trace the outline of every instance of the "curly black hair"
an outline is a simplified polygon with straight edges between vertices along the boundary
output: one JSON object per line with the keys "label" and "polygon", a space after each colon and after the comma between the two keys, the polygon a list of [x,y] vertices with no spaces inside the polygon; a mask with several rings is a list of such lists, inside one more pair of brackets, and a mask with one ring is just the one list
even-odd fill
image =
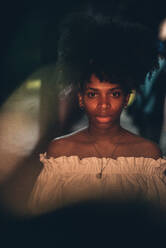
{"label": "curly black hair", "polygon": [[148,72],[150,76],[154,69],[159,69],[157,43],[156,33],[141,24],[135,23],[130,23],[123,20],[107,17],[101,14],[83,13],[72,13],[62,23],[60,27],[61,34],[60,36],[58,48],[58,62],[64,70],[67,76],[67,80],[71,83],[78,85],[80,85],[80,89],[83,90],[86,82],[90,80],[91,75],[94,74],[102,81],[107,81],[120,84],[123,89],[128,92],[134,89],[138,89],[140,85],[144,83],[145,78]]}

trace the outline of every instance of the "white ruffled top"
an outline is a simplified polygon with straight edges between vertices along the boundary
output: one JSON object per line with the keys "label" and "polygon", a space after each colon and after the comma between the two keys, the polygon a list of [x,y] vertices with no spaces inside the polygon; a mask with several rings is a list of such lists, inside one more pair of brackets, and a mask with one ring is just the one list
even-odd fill
{"label": "white ruffled top", "polygon": [[[125,201],[132,198],[136,199],[140,197],[153,203],[153,204],[166,207],[166,160],[161,158],[156,160],[150,158],[136,157],[118,157],[116,160],[111,158],[105,158],[89,157],[81,159],[77,156],[71,156],[69,157],[63,156],[56,158],[51,157],[47,158],[46,153],[44,154],[40,154],[40,160],[43,164],[43,168],[37,179],[30,196],[29,203],[29,209],[32,214],[40,214],[49,212],[65,206],[90,200],[105,200],[103,199]],[[105,167],[102,173],[102,177],[98,178],[96,175],[101,172],[101,168]]]}

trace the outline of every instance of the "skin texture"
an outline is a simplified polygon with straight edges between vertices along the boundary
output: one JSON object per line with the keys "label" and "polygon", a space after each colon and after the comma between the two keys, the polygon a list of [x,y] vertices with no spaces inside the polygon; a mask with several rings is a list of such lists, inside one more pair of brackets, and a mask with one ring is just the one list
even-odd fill
{"label": "skin texture", "polygon": [[[70,156],[75,155],[81,158],[94,156],[97,157],[111,157],[115,159],[120,156],[127,157],[144,157],[157,159],[161,157],[161,153],[157,145],[150,141],[129,132],[120,126],[120,116],[123,109],[127,105],[130,94],[125,94],[120,85],[105,81],[101,82],[95,75],[92,75],[90,81],[86,85],[84,92],[80,92],[78,95],[79,103],[80,107],[83,107],[89,119],[89,127],[85,129],[63,137],[58,138],[49,144],[47,155],[55,157],[64,156]],[[94,144],[95,142],[96,150]]]}

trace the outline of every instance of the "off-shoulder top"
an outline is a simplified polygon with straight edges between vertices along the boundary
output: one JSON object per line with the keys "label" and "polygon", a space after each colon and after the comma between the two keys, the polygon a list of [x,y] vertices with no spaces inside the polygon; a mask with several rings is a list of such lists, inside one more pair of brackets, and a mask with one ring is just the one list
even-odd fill
{"label": "off-shoulder top", "polygon": [[[63,156],[56,158],[51,157],[47,158],[46,153],[44,154],[40,154],[40,160],[43,165],[43,167],[36,181],[30,196],[28,205],[31,213],[35,215],[49,212],[65,206],[89,200],[105,200],[103,199],[125,201],[132,198],[143,197],[141,198],[152,202],[155,205],[166,206],[166,160],[161,158],[156,160],[150,158],[136,157],[118,157],[116,160],[111,158],[105,158],[89,157],[81,159],[77,156],[71,156],[69,157]],[[106,166],[103,171],[101,179],[96,176],[96,175],[101,172],[102,166]]]}

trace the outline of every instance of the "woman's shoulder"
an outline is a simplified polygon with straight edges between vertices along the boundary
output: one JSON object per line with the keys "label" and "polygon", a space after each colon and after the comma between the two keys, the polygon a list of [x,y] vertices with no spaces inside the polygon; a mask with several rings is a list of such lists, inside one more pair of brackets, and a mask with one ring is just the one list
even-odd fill
{"label": "woman's shoulder", "polygon": [[162,157],[162,155],[161,151],[159,147],[156,143],[152,141],[135,134],[131,133],[132,132],[127,132],[128,136],[128,144],[130,144],[135,148],[136,152],[140,158],[141,155],[141,157],[158,159],[158,158]]}
{"label": "woman's shoulder", "polygon": [[47,152],[47,156],[50,157],[56,157],[54,158],[61,156],[70,156],[72,150],[76,149],[76,146],[80,145],[78,144],[84,141],[84,130],[86,129],[82,129],[80,130],[75,132],[62,136],[56,138],[51,141],[48,147]]}
{"label": "woman's shoulder", "polygon": [[145,139],[143,139],[141,143],[140,148],[143,154],[143,157],[145,157],[157,159],[162,157],[162,153],[160,149],[157,144],[152,141]]}

